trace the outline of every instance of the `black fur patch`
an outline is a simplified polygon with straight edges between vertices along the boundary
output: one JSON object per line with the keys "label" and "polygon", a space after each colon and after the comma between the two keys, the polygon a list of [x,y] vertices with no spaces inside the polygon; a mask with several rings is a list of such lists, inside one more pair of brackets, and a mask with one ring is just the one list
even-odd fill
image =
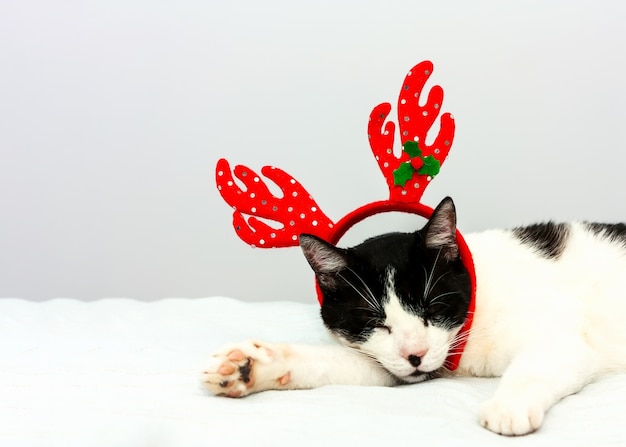
{"label": "black fur patch", "polygon": [[249,383],[250,381],[251,369],[251,362],[250,358],[248,358],[246,363],[243,365],[239,367],[239,374],[240,372],[241,380],[245,383]]}
{"label": "black fur patch", "polygon": [[548,259],[557,259],[565,249],[569,233],[569,224],[558,224],[551,222],[536,224],[524,227],[518,227],[513,229],[513,233],[521,242],[530,246],[537,251],[538,254]]}
{"label": "black fur patch", "polygon": [[586,227],[595,234],[600,237],[606,238],[614,242],[617,242],[626,245],[626,224],[619,223],[617,224],[588,223],[586,222]]}
{"label": "black fur patch", "polygon": [[[426,247],[424,234],[418,233],[391,233],[375,237],[346,250],[346,268],[336,274],[336,285],[331,288],[321,282],[320,286],[324,297],[321,313],[325,325],[333,332],[354,343],[361,343],[367,340],[373,331],[385,322],[386,279],[390,268],[394,271],[394,290],[403,306],[407,311],[424,319],[425,323],[447,328],[460,326],[465,321],[471,294],[471,285],[469,276],[460,259],[446,260],[436,251]],[[446,299],[433,304],[440,296]],[[424,294],[429,282],[428,295]]]}

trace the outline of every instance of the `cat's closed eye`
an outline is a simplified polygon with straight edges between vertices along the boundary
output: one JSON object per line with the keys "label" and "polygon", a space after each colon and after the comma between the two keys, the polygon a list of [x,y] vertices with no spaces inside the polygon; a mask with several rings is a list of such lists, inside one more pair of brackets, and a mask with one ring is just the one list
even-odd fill
{"label": "cat's closed eye", "polygon": [[429,304],[427,308],[427,315],[430,316],[434,316],[443,313],[448,309],[451,307],[446,303],[441,302],[437,302],[435,303]]}
{"label": "cat's closed eye", "polygon": [[374,326],[376,330],[377,329],[386,330],[390,335],[392,332],[392,330],[390,326],[385,325],[381,324],[378,324]]}

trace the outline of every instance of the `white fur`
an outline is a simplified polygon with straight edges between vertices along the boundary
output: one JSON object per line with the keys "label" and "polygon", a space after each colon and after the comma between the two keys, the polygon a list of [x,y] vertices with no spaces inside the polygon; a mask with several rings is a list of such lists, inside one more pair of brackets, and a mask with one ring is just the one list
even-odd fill
{"label": "white fur", "polygon": [[589,382],[606,373],[626,370],[626,251],[616,243],[598,237],[586,230],[582,224],[571,224],[567,247],[557,260],[549,260],[536,255],[508,232],[494,231],[466,236],[466,241],[473,255],[477,278],[477,297],[473,326],[456,375],[504,376],[494,398],[483,406],[480,415],[482,425],[496,432],[506,434],[524,434],[539,428],[546,410],[563,397],[576,392]]}
{"label": "white fur", "polygon": [[379,328],[370,336],[366,342],[360,345],[360,350],[370,356],[375,358],[388,370],[401,379],[408,382],[416,382],[423,380],[422,376],[410,376],[416,369],[407,360],[410,354],[422,358],[421,364],[418,369],[423,372],[430,372],[439,368],[444,362],[447,356],[450,345],[457,331],[452,333],[436,326],[425,326],[423,320],[405,310],[395,292],[394,281],[394,270],[388,271],[386,289],[387,298],[384,307],[386,319],[383,325],[390,329]]}
{"label": "white fur", "polygon": [[[480,424],[500,434],[517,435],[532,432],[541,426],[546,411],[560,399],[577,391],[595,378],[611,372],[626,372],[626,248],[586,231],[584,224],[571,224],[566,248],[556,260],[543,259],[507,231],[492,231],[465,236],[466,241],[473,255],[477,277],[476,307],[472,329],[456,375],[485,376],[502,376],[501,383],[494,397],[483,405],[479,413]],[[368,341],[358,346],[361,352],[336,346],[320,347],[263,344],[262,359],[267,352],[282,353],[272,357],[273,362],[255,361],[253,374],[262,379],[245,389],[245,394],[266,389],[309,388],[334,383],[389,385],[397,383],[378,363],[405,381],[420,380],[409,375],[416,370],[406,360],[409,354],[421,356],[420,371],[430,371],[442,365],[455,334],[423,323],[419,318],[405,311],[394,292],[391,273],[388,279],[385,328],[377,329]],[[225,392],[217,384],[226,378],[215,375],[221,367],[228,364],[229,348],[218,353],[204,376],[206,387],[214,393]],[[248,343],[238,347],[251,359],[257,358]],[[276,381],[291,371],[288,386]]]}
{"label": "white fur", "polygon": [[473,255],[477,278],[477,296],[473,327],[458,370],[461,375],[500,376],[515,357],[527,351],[558,344],[560,353],[571,344],[583,343],[596,353],[596,375],[626,368],[626,251],[615,243],[600,239],[584,229],[581,224],[571,224],[568,244],[558,260],[549,260],[536,255],[507,232],[497,231],[468,235],[466,241]]}
{"label": "white fur", "polygon": [[[286,390],[291,389],[308,389],[330,384],[368,385],[391,386],[398,382],[395,378],[373,360],[352,349],[340,345],[330,346],[315,346],[247,341],[226,346],[212,356],[202,374],[201,380],[204,387],[212,393],[232,397],[243,397],[249,394],[270,389]],[[251,381],[244,383],[241,379],[239,370],[248,360],[252,361]]]}

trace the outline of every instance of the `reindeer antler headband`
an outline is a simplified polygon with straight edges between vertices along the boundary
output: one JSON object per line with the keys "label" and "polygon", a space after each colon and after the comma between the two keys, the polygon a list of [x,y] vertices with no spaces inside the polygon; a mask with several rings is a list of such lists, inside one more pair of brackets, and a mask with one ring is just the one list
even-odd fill
{"label": "reindeer antler headband", "polygon": [[[433,64],[429,61],[423,61],[412,68],[406,76],[400,92],[397,108],[399,133],[403,148],[399,157],[394,154],[395,123],[387,120],[391,109],[390,103],[382,103],[375,107],[370,114],[368,129],[369,145],[389,188],[389,198],[364,205],[350,212],[336,222],[324,214],[313,198],[301,184],[283,170],[272,166],[264,166],[261,170],[262,175],[277,185],[283,193],[282,197],[274,196],[261,177],[246,166],[237,165],[232,172],[228,162],[221,158],[216,165],[216,179],[218,190],[223,198],[233,209],[233,225],[239,237],[253,247],[269,248],[295,246],[299,245],[299,235],[305,233],[315,235],[335,245],[352,226],[370,216],[386,212],[406,212],[429,218],[434,210],[420,202],[425,189],[436,175],[445,161],[452,145],[455,129],[455,121],[450,113],[441,113],[443,90],[440,86],[433,86],[429,92],[425,105],[419,105],[425,84],[433,72]],[[473,287],[470,307],[463,331],[469,330],[474,309],[475,275],[471,254],[461,234],[457,230],[457,237],[461,258],[470,275]],[[426,136],[440,114],[440,130],[432,144],[427,144]],[[449,369],[455,369],[463,350],[460,346],[459,353],[448,358]],[[234,180],[233,173],[246,188],[242,190]],[[276,229],[258,218],[278,223]],[[321,305],[323,297],[318,287],[317,294]]]}

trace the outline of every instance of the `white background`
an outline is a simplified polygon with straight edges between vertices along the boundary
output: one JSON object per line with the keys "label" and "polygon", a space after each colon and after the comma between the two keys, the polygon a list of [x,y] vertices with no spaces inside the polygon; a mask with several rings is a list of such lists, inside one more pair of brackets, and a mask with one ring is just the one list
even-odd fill
{"label": "white background", "polygon": [[[543,220],[626,221],[624,164],[626,107],[626,3],[615,1],[278,1],[45,1],[6,1],[0,4],[0,295],[39,300],[65,296],[88,300],[117,295],[149,300],[163,297],[224,295],[247,300],[314,300],[313,277],[298,249],[254,250],[239,241],[231,226],[231,212],[214,187],[214,165],[221,156],[257,169],[266,164],[278,165],[300,180],[330,217],[336,220],[359,205],[387,197],[386,185],[367,146],[366,129],[370,109],[381,102],[395,103],[406,70],[425,58],[436,64],[431,81],[445,88],[444,110],[455,114],[457,129],[454,146],[442,171],[422,199],[433,207],[445,194],[455,198],[463,233],[494,227],[507,227]],[[418,227],[413,218],[395,215],[369,221],[348,234],[342,243],[356,243],[368,234]]]}

